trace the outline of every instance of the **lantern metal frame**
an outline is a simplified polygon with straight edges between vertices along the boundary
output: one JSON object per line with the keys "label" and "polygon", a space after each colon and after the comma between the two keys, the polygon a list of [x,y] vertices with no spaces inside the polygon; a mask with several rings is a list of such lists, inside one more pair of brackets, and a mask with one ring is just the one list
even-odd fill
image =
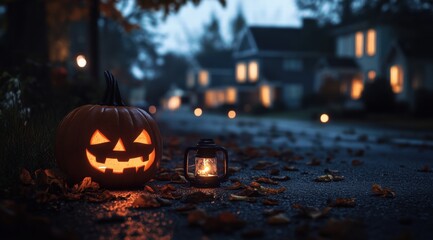
{"label": "lantern metal frame", "polygon": [[[190,182],[192,186],[200,188],[212,188],[219,187],[221,182],[227,179],[228,175],[228,153],[226,149],[220,146],[216,145],[212,139],[201,139],[195,147],[189,147],[185,150],[184,159],[184,175],[186,179]],[[223,175],[209,176],[203,177],[205,176],[194,175],[194,178],[190,177],[188,173],[189,166],[189,153],[193,151],[197,152],[196,153],[195,158],[215,158],[218,163],[217,152],[222,152],[224,156],[223,163]],[[218,174],[218,167],[217,172]]]}

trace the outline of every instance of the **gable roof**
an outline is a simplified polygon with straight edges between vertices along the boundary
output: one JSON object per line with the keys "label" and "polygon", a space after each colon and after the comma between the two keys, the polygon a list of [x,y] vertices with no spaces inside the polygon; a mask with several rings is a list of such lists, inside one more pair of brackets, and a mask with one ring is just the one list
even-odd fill
{"label": "gable roof", "polygon": [[205,54],[201,54],[197,56],[196,57],[197,64],[198,64],[200,68],[211,69],[232,69],[233,67],[232,51],[230,50],[221,50],[214,52]]}
{"label": "gable roof", "polygon": [[[240,40],[242,42],[246,38],[251,38],[252,44],[258,52],[274,52],[283,54],[288,52],[292,53],[319,52],[332,52],[332,42],[322,29],[315,27],[294,28],[292,27],[258,26],[250,26],[245,32]],[[238,47],[237,51],[242,52]]]}
{"label": "gable roof", "polygon": [[398,39],[397,44],[400,48],[405,56],[412,58],[424,59],[428,59],[433,60],[433,39],[431,38],[414,38],[410,39]]}

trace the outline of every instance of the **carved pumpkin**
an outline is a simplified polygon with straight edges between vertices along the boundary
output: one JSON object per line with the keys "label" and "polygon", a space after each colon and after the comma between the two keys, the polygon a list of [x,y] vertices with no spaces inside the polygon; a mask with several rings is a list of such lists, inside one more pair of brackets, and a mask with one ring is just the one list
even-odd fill
{"label": "carved pumpkin", "polygon": [[103,103],[99,105],[87,105],[76,108],[63,119],[58,127],[56,139],[56,159],[60,168],[70,177],[72,181],[77,182],[88,176],[106,187],[133,187],[142,185],[156,174],[162,154],[162,140],[157,125],[150,115],[140,108],[125,106],[121,98],[116,80],[110,72],[105,71],[107,87]]}

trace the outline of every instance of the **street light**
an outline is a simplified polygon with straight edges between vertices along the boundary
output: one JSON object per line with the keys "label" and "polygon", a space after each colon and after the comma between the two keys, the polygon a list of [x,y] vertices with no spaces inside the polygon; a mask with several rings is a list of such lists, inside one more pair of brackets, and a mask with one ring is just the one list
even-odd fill
{"label": "street light", "polygon": [[84,55],[78,55],[76,58],[76,64],[79,66],[77,67],[83,68],[87,65],[87,61]]}

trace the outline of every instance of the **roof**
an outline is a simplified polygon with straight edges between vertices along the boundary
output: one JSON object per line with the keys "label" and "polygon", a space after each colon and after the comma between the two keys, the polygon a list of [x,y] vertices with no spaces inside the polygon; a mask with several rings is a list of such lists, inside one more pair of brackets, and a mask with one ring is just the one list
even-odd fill
{"label": "roof", "polygon": [[360,67],[358,65],[354,58],[346,57],[324,57],[318,62],[319,67],[324,67],[324,66],[332,68],[354,68],[356,69]]}
{"label": "roof", "polygon": [[410,58],[427,59],[433,59],[433,38],[412,38],[410,39],[399,39],[397,42],[397,46],[399,46],[402,51],[404,55]]}
{"label": "roof", "polygon": [[196,60],[201,68],[210,69],[232,69],[234,64],[233,62],[232,55],[232,51],[230,50],[219,50],[221,51],[197,55]]}
{"label": "roof", "polygon": [[322,30],[319,28],[298,28],[276,27],[252,26],[248,28],[254,40],[259,51],[295,52],[319,52],[332,50],[332,46]]}

